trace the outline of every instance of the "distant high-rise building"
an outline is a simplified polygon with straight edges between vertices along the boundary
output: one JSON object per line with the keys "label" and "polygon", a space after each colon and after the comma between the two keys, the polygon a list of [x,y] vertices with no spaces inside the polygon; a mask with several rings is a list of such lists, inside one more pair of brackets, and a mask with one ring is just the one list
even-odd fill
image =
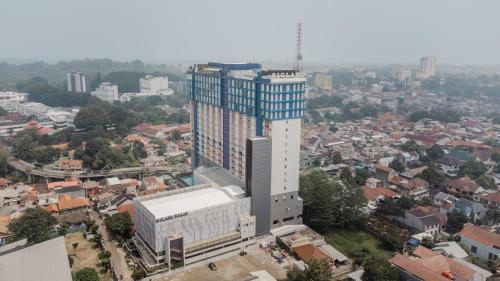
{"label": "distant high-rise building", "polygon": [[66,73],[67,87],[68,92],[82,93],[86,93],[90,91],[90,82],[86,74],[79,72]]}
{"label": "distant high-rise building", "polygon": [[140,92],[145,94],[154,95],[168,95],[173,94],[173,92],[168,86],[168,77],[154,77],[150,75],[148,75],[145,77],[140,79]]}
{"label": "distant high-rise building", "polygon": [[396,79],[399,81],[405,81],[411,78],[411,71],[409,70],[399,69],[401,70],[397,70],[396,75]]}
{"label": "distant high-rise building", "polygon": [[109,82],[102,82],[99,87],[92,92],[91,95],[96,97],[107,102],[112,103],[119,100],[118,86],[110,84]]}
{"label": "distant high-rise building", "polygon": [[436,72],[436,58],[434,57],[422,57],[420,60],[420,70],[417,74],[417,78],[420,79],[427,79],[433,76],[435,76]]}
{"label": "distant high-rise building", "polygon": [[256,216],[256,233],[266,233],[272,228],[287,224],[302,223],[302,199],[298,197],[301,126],[304,108],[305,77],[294,70],[261,70],[260,64],[249,63],[239,64],[209,63],[195,66],[188,75],[188,93],[191,99],[191,121],[193,133],[193,141],[192,159],[193,167],[204,166],[216,166],[225,168],[236,177],[245,181],[246,191],[252,198],[252,214]]}
{"label": "distant high-rise building", "polygon": [[314,85],[321,89],[329,90],[333,89],[333,78],[331,74],[330,74],[318,72],[314,74]]}

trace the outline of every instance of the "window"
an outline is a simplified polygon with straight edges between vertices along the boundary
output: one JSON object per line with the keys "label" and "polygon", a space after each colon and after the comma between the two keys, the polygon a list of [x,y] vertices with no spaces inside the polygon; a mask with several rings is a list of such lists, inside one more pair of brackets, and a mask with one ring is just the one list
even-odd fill
{"label": "window", "polygon": [[497,255],[490,252],[488,256],[488,260],[497,260],[498,258],[498,256]]}
{"label": "window", "polygon": [[294,199],[294,196],[292,194],[290,197],[292,198],[290,199]]}
{"label": "window", "polygon": [[473,253],[477,253],[477,247],[473,245],[471,245],[471,252]]}
{"label": "window", "polygon": [[279,222],[279,220],[273,220],[273,225],[280,223]]}
{"label": "window", "polygon": [[290,221],[294,219],[293,215],[292,217],[288,217],[283,219],[283,223],[284,222]]}

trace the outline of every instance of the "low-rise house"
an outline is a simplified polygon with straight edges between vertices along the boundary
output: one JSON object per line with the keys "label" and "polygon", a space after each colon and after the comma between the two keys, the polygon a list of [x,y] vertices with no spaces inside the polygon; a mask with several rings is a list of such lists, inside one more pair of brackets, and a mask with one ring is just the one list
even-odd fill
{"label": "low-rise house", "polygon": [[134,203],[133,202],[133,198],[135,198],[135,195],[131,194],[119,194],[107,203],[106,207],[103,211],[102,209],[101,212],[111,215],[118,213],[121,206]]}
{"label": "low-rise house", "polygon": [[375,177],[383,182],[384,186],[390,183],[394,183],[394,179],[398,177],[397,173],[391,168],[387,166],[376,165],[375,168]]}
{"label": "low-rise house", "polygon": [[61,196],[65,194],[70,196],[73,197],[85,197],[86,195],[85,190],[82,186],[80,182],[81,181],[77,179],[75,180],[62,181],[47,183],[47,187],[49,191],[52,191]]}
{"label": "low-rise house", "polygon": [[456,176],[460,168],[466,164],[466,161],[454,158],[454,157],[447,155],[446,155],[436,161],[439,165],[440,167],[447,175],[452,176]]}
{"label": "low-rise house", "polygon": [[83,168],[83,161],[81,160],[76,160],[60,158],[59,160],[59,164],[58,168],[59,170],[68,171],[81,171]]}
{"label": "low-rise house", "polygon": [[494,193],[490,193],[484,194],[479,196],[479,202],[485,206],[486,207],[492,209],[500,209],[500,191],[498,191]]}
{"label": "low-rise house", "polygon": [[439,206],[440,205],[444,202],[456,203],[455,202],[459,199],[454,196],[453,195],[442,192],[439,192],[434,198],[434,203]]}
{"label": "low-rise house", "polygon": [[467,246],[471,253],[477,257],[484,260],[497,260],[500,255],[500,234],[494,233],[488,230],[472,224],[466,223],[459,234],[461,238],[461,243]]}
{"label": "low-rise house", "polygon": [[476,195],[485,191],[479,185],[468,177],[461,177],[463,178],[447,180],[446,187],[447,192],[454,195],[458,197],[464,197],[462,198],[472,199]]}
{"label": "low-rise house", "polygon": [[403,152],[398,154],[397,156],[397,160],[406,167],[408,167],[412,166],[412,164],[419,161],[419,155],[417,152],[411,151],[413,152]]}
{"label": "low-rise house", "polygon": [[163,156],[148,156],[148,157],[141,159],[140,162],[146,167],[154,167],[161,166],[165,165],[165,160],[167,159]]}
{"label": "low-rise house", "polygon": [[458,211],[473,221],[483,218],[486,213],[487,209],[484,206],[479,203],[469,200],[462,198],[460,198],[454,205],[454,209]]}
{"label": "low-rise house", "polygon": [[428,233],[434,236],[434,237],[441,232],[442,226],[446,223],[447,217],[441,213],[439,208],[430,206],[418,206],[410,210],[406,211],[402,223],[411,228],[419,232],[423,232]]}
{"label": "low-rise house", "polygon": [[57,206],[58,206],[59,214],[65,214],[77,212],[86,212],[90,204],[90,203],[89,199],[84,197],[74,198],[69,195],[66,194],[61,196],[60,195],[59,200]]}
{"label": "low-rise house", "polygon": [[401,194],[402,195],[409,198],[416,200],[421,200],[421,199],[429,197],[429,183],[426,181],[420,178],[413,178],[412,180],[406,181],[401,182],[398,189]]}
{"label": "low-rise house", "polygon": [[416,248],[411,256],[402,255],[398,253],[388,261],[397,268],[400,280],[409,281],[448,281],[452,280],[471,281],[485,281],[491,274],[461,259],[451,258],[441,255],[424,247],[420,246]]}
{"label": "low-rise house", "polygon": [[373,187],[364,186],[363,188],[362,186],[363,196],[367,199],[368,207],[371,211],[376,209],[378,204],[383,201],[390,198],[391,199],[396,199],[401,197],[398,193],[388,188],[384,187],[377,187],[371,188]]}

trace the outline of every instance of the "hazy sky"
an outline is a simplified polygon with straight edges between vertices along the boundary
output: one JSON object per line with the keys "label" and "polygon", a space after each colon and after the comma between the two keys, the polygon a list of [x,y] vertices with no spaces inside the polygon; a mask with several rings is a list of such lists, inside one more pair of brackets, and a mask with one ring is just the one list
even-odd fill
{"label": "hazy sky", "polygon": [[340,1],[292,0],[283,1],[263,0],[197,0],[0,0],[0,58],[49,59],[101,58],[106,57],[118,60],[140,59],[146,61],[176,61],[180,60],[197,61],[219,60],[234,61],[263,60],[292,61],[295,53],[296,23],[300,21],[304,24],[303,56],[305,62],[390,64],[395,63],[416,63],[420,56],[435,55],[439,63],[458,64],[500,64],[500,0],[391,0]]}

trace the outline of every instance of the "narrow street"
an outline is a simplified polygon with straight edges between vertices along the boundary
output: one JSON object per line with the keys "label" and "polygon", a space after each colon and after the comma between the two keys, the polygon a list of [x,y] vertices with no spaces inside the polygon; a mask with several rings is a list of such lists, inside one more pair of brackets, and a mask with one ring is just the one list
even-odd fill
{"label": "narrow street", "polygon": [[122,248],[117,247],[114,242],[110,237],[107,231],[103,220],[99,218],[98,214],[94,211],[91,211],[90,214],[91,219],[95,220],[99,228],[99,232],[101,233],[104,243],[104,248],[111,252],[111,262],[114,269],[119,279],[122,275],[124,281],[133,281],[131,276],[131,272],[128,267],[125,261],[125,254]]}

